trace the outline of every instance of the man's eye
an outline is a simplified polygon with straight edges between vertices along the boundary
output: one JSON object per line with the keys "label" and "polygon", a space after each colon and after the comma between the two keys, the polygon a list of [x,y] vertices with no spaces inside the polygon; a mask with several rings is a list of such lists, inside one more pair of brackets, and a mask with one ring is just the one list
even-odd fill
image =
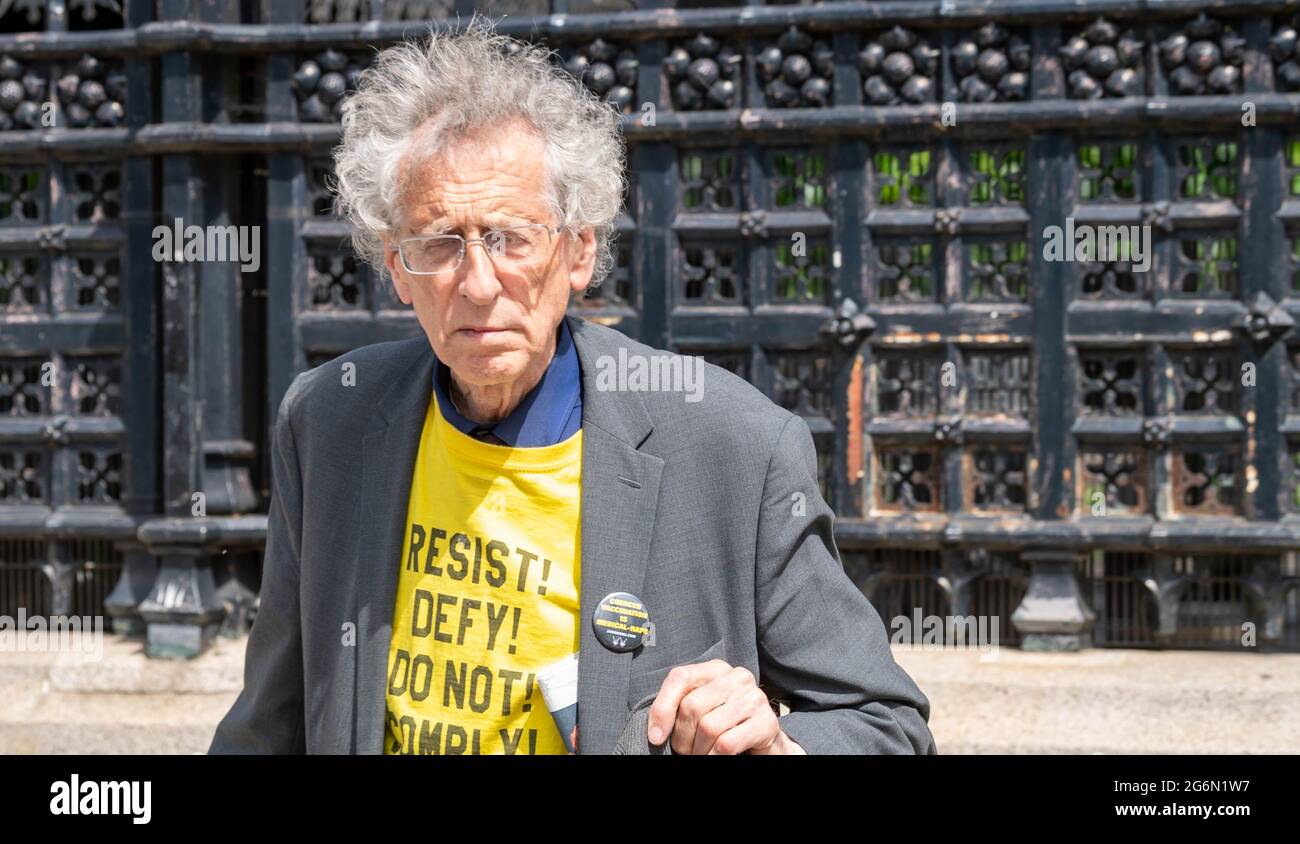
{"label": "man's eye", "polygon": [[422,259],[435,260],[445,259],[456,255],[459,250],[459,242],[453,239],[428,241],[415,244],[414,254]]}
{"label": "man's eye", "polygon": [[487,241],[490,247],[502,250],[515,250],[527,246],[530,241],[526,233],[517,231],[497,231],[488,235]]}

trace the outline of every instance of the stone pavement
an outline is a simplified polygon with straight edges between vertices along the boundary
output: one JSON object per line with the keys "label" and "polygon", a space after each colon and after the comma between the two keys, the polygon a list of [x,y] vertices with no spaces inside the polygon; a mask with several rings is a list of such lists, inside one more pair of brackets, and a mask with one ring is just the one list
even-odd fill
{"label": "stone pavement", "polygon": [[[1039,654],[1002,648],[995,657],[972,650],[941,651],[895,645],[894,655],[932,701],[931,726],[941,753],[1300,753],[1300,655],[1095,649],[1075,654]],[[98,662],[76,653],[0,653],[0,753],[204,753],[216,724],[234,701],[242,684],[242,660],[246,640],[219,639],[211,651],[194,661],[163,661],[144,658],[142,643],[106,636]]]}
{"label": "stone pavement", "polygon": [[940,753],[1201,754],[1226,753],[1300,753],[1300,654],[1282,654],[1096,649],[1071,654],[1026,652],[1005,648],[983,656],[975,650],[937,650],[894,645],[895,657],[932,701],[931,727]]}
{"label": "stone pavement", "polygon": [[79,653],[42,653],[0,652],[0,753],[78,754],[157,753],[185,754],[206,752],[216,725],[237,697],[242,684],[243,654],[247,639],[218,639],[212,649],[197,660],[153,660],[144,656],[144,642],[105,635],[101,661]]}

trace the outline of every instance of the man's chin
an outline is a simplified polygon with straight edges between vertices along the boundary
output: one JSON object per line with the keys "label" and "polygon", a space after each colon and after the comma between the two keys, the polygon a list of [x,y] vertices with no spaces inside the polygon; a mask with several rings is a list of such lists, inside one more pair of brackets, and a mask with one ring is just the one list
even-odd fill
{"label": "man's chin", "polygon": [[469,355],[463,355],[453,364],[448,364],[459,383],[470,386],[483,387],[512,383],[520,377],[524,368],[521,364],[522,353],[510,350],[498,352],[486,352]]}

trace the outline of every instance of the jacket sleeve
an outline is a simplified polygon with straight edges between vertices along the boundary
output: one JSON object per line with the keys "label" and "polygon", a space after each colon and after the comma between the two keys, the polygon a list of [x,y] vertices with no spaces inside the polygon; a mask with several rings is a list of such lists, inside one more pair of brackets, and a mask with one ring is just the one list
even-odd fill
{"label": "jacket sleeve", "polygon": [[272,437],[272,489],[258,610],[246,644],[243,691],[217,727],[208,752],[212,754],[296,754],[305,752],[304,688],[299,593],[302,481],[291,418],[292,405],[301,382],[301,374],[286,392],[279,409]]}
{"label": "jacket sleeve", "polygon": [[885,628],[876,610],[845,573],[833,535],[834,514],[818,491],[815,445],[806,422],[793,415],[783,428],[769,461],[758,528],[755,590],[756,619],[761,683],[787,695],[791,712],[778,717],[783,730],[809,754],[932,754],[937,752],[928,724],[930,702],[893,658]]}

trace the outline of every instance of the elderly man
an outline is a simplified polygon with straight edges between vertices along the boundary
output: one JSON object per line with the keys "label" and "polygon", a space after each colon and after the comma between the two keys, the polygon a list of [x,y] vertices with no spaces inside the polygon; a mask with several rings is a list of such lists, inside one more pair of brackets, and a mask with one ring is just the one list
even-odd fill
{"label": "elderly man", "polygon": [[[361,348],[297,377],[280,404],[273,440],[274,481],[259,611],[248,642],[244,690],[216,731],[211,752],[704,754],[933,753],[928,701],[892,658],[878,614],[845,575],[832,536],[833,515],[818,492],[814,445],[806,424],[727,371],[703,365],[699,384],[685,385],[695,364],[638,343],[609,328],[565,315],[570,299],[607,274],[624,176],[619,116],[550,64],[545,51],[503,38],[476,20],[460,34],[438,34],[382,52],[349,101],[336,160],[340,198],[354,225],[356,249],[390,274],[400,301],[412,308],[425,336]],[[638,364],[683,378],[626,378]]]}

